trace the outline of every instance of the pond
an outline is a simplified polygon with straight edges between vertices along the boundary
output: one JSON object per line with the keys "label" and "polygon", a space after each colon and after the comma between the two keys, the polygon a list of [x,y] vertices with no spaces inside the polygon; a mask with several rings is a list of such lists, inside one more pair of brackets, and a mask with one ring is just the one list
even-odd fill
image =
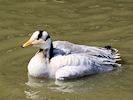
{"label": "pond", "polygon": [[[133,93],[133,42],[133,0],[0,0],[0,93],[0,99],[3,100],[131,100],[133,97],[132,93]],[[109,73],[99,74],[78,79],[75,79],[67,81],[56,81],[52,79],[39,79],[28,76],[27,71],[27,65],[31,57],[36,53],[37,49],[35,48],[27,48],[23,49],[19,46],[32,35],[28,33],[31,33],[37,30],[42,30],[42,29],[50,33],[53,40],[64,40],[79,44],[102,47],[106,45],[110,45],[118,49],[121,55],[122,59],[121,63],[122,67],[119,69]]]}

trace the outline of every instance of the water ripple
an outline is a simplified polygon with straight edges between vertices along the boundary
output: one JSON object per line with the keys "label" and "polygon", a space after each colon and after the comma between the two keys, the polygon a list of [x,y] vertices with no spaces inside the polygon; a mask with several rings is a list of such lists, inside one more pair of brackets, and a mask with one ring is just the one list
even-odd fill
{"label": "water ripple", "polygon": [[61,3],[65,3],[65,0],[53,0],[54,2]]}

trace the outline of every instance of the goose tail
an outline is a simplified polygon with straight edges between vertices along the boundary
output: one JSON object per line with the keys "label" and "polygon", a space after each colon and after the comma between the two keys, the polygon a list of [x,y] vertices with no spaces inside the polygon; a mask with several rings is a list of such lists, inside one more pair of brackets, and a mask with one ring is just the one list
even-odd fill
{"label": "goose tail", "polygon": [[113,59],[117,60],[115,61],[120,61],[121,59],[121,58],[120,54],[116,48],[112,48],[111,46],[105,46],[104,48],[108,49],[106,50],[111,50],[111,54],[113,55]]}

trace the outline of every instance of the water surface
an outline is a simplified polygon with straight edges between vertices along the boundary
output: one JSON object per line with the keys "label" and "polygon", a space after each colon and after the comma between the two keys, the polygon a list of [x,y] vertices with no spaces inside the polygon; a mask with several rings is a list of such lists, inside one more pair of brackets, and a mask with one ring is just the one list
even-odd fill
{"label": "water surface", "polygon": [[[133,4],[133,0],[0,0],[0,93],[0,99],[3,100],[131,100],[133,97],[133,85],[132,87],[133,79],[133,55]],[[43,29],[48,31],[54,40],[65,40],[80,44],[88,45],[93,46],[100,46],[111,45],[119,50],[121,54],[122,58],[122,68],[116,71],[110,73],[100,74],[83,78],[66,81],[57,81],[50,79],[37,79],[27,76],[27,65],[29,60],[35,53],[38,49],[28,48],[23,49],[19,46],[29,38],[31,33],[37,30],[41,30]]]}

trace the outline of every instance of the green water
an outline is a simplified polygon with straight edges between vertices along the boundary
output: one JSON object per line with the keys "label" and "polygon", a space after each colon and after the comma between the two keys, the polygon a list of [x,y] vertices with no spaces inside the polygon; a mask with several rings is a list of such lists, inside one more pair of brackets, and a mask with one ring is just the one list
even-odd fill
{"label": "green water", "polygon": [[[0,0],[0,100],[132,100],[133,96],[133,0]],[[116,71],[110,73],[100,74],[79,79],[76,79],[62,82],[49,79],[37,79],[28,77],[27,72],[27,65],[29,60],[35,53],[38,49],[28,48],[23,49],[19,46],[31,36],[28,34],[41,29],[43,29],[49,32],[53,39],[54,40],[65,40],[80,44],[95,46],[100,46],[111,45],[119,50],[121,54],[122,58],[122,68]]]}

